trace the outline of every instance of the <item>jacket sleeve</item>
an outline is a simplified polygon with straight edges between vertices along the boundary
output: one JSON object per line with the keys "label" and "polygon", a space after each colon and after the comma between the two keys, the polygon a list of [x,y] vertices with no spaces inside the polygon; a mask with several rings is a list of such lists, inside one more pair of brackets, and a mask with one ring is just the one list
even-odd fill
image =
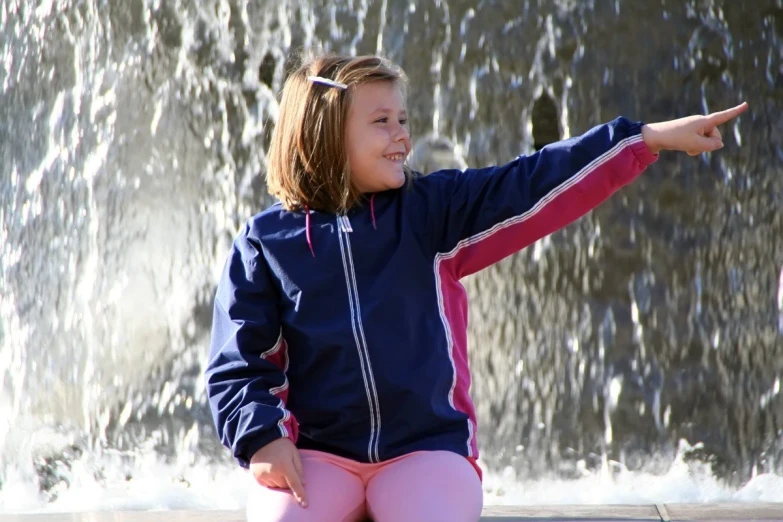
{"label": "jacket sleeve", "polygon": [[206,388],[212,414],[221,442],[230,449],[241,466],[248,467],[250,459],[258,449],[278,438],[289,437],[296,443],[298,427],[295,419],[286,408],[288,382],[285,373],[288,363],[287,345],[282,335],[278,316],[276,290],[272,287],[269,271],[259,243],[248,236],[249,227],[238,236],[228,257],[215,297],[210,351],[206,371]]}
{"label": "jacket sleeve", "polygon": [[440,171],[419,179],[427,196],[427,217],[430,239],[443,266],[457,279],[478,271],[514,253],[583,216],[637,176],[658,157],[649,150],[641,136],[642,122],[633,122],[621,117],[613,121],[593,128],[581,136],[551,144],[530,156],[520,156],[506,165],[461,171]]}

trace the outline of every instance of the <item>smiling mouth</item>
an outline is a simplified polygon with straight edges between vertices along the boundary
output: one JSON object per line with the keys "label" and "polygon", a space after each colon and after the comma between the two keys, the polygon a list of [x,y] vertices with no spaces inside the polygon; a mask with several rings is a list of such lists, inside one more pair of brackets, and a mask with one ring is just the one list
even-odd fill
{"label": "smiling mouth", "polygon": [[398,154],[394,154],[383,156],[387,159],[397,162],[404,161],[406,155],[401,153],[396,153]]}

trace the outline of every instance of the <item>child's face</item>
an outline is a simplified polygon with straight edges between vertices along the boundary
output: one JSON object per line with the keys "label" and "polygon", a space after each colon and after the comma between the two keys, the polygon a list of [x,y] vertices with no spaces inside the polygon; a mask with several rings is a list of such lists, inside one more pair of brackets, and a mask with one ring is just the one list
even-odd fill
{"label": "child's face", "polygon": [[345,137],[348,160],[354,185],[361,193],[372,193],[401,187],[405,182],[403,167],[405,160],[411,149],[410,137],[407,128],[407,117],[401,91],[394,82],[379,81],[360,85],[354,88],[351,105],[348,112]]}

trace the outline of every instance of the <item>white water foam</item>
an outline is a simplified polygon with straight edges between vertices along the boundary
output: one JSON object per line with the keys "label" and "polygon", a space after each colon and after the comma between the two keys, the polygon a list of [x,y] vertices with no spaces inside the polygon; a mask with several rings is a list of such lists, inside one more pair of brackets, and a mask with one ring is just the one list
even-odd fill
{"label": "white water foam", "polygon": [[[0,513],[29,513],[161,510],[244,510],[250,477],[243,469],[227,464],[214,465],[185,452],[173,462],[164,462],[151,448],[130,453],[104,452],[100,458],[88,454],[70,463],[67,470],[58,472],[61,481],[48,491],[57,497],[50,503],[40,491],[36,480],[18,470],[6,470],[5,483],[0,491]],[[708,465],[700,462],[686,462],[683,457],[692,448],[685,443],[666,474],[630,471],[613,462],[614,472],[585,472],[583,477],[575,480],[547,479],[533,480],[515,477],[510,468],[501,473],[484,472],[485,505],[708,503],[727,502],[783,502],[783,476],[760,474],[739,488],[731,488],[713,476]]]}

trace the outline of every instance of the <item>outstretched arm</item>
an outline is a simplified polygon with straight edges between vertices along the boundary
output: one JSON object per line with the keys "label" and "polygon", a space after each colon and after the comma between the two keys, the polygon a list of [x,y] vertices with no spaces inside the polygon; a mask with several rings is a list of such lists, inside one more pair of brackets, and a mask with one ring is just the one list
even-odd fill
{"label": "outstretched arm", "polygon": [[620,118],[592,129],[581,136],[550,144],[534,154],[519,157],[503,166],[457,171],[441,171],[419,179],[416,184],[425,200],[416,208],[425,209],[428,235],[438,257],[458,279],[484,268],[573,222],[600,204],[623,186],[629,183],[657,158],[660,150],[681,150],[693,155],[722,148],[722,141],[717,126],[734,118],[746,110],[748,105],[743,104],[732,109],[704,116],[693,116],[659,123],[645,124]]}

